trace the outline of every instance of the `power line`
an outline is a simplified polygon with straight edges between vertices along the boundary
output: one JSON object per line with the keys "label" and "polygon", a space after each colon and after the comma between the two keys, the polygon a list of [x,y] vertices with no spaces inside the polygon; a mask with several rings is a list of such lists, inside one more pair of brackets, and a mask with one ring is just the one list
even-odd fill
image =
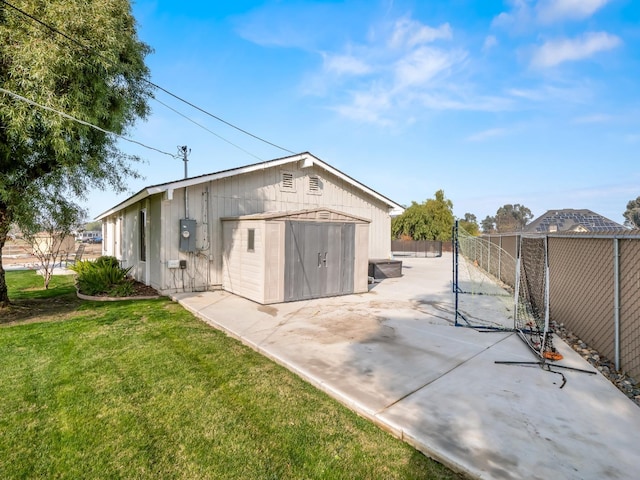
{"label": "power line", "polygon": [[45,110],[53,112],[63,117],[89,127],[93,128],[106,134],[110,134],[129,142],[139,145],[143,147],[174,158],[178,158],[178,156],[150,146],[143,143],[104,129],[85,121],[76,118],[66,113],[60,111],[48,106],[40,104],[7,89],[0,87],[0,92],[4,93],[17,99],[33,106],[36,106]]}
{"label": "power line", "polygon": [[227,143],[231,145],[249,155],[261,161],[265,160],[261,158],[244,149],[221,136],[199,123],[170,106],[159,100],[154,99],[159,103],[175,113],[180,116],[191,122]]}
{"label": "power line", "polygon": [[[237,126],[213,114],[177,95],[147,79],[143,78],[141,79],[151,86],[173,97],[178,100],[236,130],[262,142],[279,149],[292,154],[297,153],[268,141]],[[62,36],[73,43],[114,65],[113,61],[100,53],[100,52],[86,45],[56,28],[52,26],[5,0],[0,0],[5,4],[10,7],[48,29]],[[224,139],[216,134],[218,138]],[[189,118],[181,114],[182,117]],[[204,129],[212,133],[209,129]],[[237,146],[230,142],[231,145]],[[199,126],[203,127],[195,122]]]}
{"label": "power line", "polygon": [[176,95],[169,91],[157,85],[150,81],[148,81],[149,84],[158,89],[177,99],[182,102],[215,119],[237,130],[262,142],[284,151],[288,153],[294,154],[297,153],[290,150],[268,141],[241,128],[236,126],[213,114]]}

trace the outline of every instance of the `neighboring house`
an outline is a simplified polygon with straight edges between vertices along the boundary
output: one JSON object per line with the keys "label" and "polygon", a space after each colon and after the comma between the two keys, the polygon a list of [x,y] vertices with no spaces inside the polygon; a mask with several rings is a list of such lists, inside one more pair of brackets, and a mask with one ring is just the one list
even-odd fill
{"label": "neighboring house", "polygon": [[615,222],[592,211],[587,209],[575,210],[577,209],[565,209],[561,210],[550,210],[524,227],[523,231],[527,233],[544,233],[567,232],[589,233],[590,232],[608,232],[620,230],[626,230],[624,226]]}
{"label": "neighboring house", "polygon": [[308,152],[287,157],[148,187],[99,216],[103,223],[103,254],[118,257],[136,279],[164,293],[202,291],[221,288],[261,303],[271,303],[367,291],[368,258],[390,258],[391,216],[402,213],[403,207],[327,164]]}
{"label": "neighboring house", "polygon": [[79,242],[87,243],[88,242],[90,243],[96,239],[102,238],[101,237],[101,232],[99,231],[83,231],[75,234],[75,240]]}
{"label": "neighboring house", "polygon": [[63,257],[75,250],[75,241],[73,236],[67,235],[63,238],[59,235],[53,237],[48,233],[42,232],[35,235],[33,239],[32,252],[35,255],[49,256],[55,254]]}

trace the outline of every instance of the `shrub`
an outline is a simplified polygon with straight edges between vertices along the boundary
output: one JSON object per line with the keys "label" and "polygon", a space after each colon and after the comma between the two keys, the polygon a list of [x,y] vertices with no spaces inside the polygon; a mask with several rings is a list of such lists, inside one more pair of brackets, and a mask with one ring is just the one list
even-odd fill
{"label": "shrub", "polygon": [[90,295],[128,296],[132,294],[134,290],[132,282],[127,276],[132,267],[126,268],[121,267],[116,257],[104,256],[93,261],[85,260],[78,262],[69,268],[77,274],[76,281],[78,289],[82,294]]}

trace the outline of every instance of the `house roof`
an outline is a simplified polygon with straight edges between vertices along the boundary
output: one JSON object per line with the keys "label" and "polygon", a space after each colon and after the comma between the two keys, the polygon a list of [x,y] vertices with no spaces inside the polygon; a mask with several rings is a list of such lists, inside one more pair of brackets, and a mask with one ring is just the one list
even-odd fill
{"label": "house roof", "polygon": [[404,207],[354,179],[308,152],[298,154],[221,171],[159,184],[146,187],[127,199],[108,210],[97,216],[95,220],[100,220],[148,197],[160,193],[169,192],[170,195],[173,190],[212,181],[226,178],[268,168],[276,167],[296,162],[303,162],[304,167],[317,166],[325,170],[388,205],[391,215],[399,215],[404,211]]}
{"label": "house roof", "polygon": [[626,230],[624,226],[592,211],[587,209],[564,209],[560,210],[550,210],[527,225],[522,231],[530,233],[567,232],[608,232]]}

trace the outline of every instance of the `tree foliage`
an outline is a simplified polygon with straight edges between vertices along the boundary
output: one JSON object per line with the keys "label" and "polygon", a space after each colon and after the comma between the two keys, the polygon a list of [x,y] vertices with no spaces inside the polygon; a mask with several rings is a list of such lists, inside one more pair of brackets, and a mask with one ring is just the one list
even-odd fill
{"label": "tree foliage", "polygon": [[625,226],[636,229],[640,228],[640,196],[634,200],[630,200],[627,205],[626,210],[623,215],[625,219]]}
{"label": "tree foliage", "polygon": [[445,198],[444,190],[438,190],[435,194],[435,198],[426,200],[422,203],[412,202],[411,206],[407,208],[403,214],[393,219],[392,224],[392,234],[393,238],[399,238],[402,236],[408,236],[415,240],[438,240],[443,241],[451,239],[451,235],[454,222],[453,207],[451,200]]}
{"label": "tree foliage", "polygon": [[496,229],[498,233],[508,233],[521,231],[533,217],[532,212],[525,206],[518,204],[506,204],[497,210],[496,216],[494,218]]}
{"label": "tree foliage", "polygon": [[469,213],[465,213],[464,218],[459,221],[459,226],[471,235],[476,236],[479,234],[479,226],[477,221],[477,217],[473,214]]}
{"label": "tree foliage", "polygon": [[[0,11],[0,84],[4,89],[117,134],[124,134],[138,118],[144,118],[148,112],[147,101],[151,94],[144,58],[150,51],[149,47],[138,40],[129,0],[86,1],[82,0],[14,0],[13,4],[43,22],[77,41],[80,45],[65,38],[6,5]],[[116,137],[19,100],[6,93],[0,93],[0,254],[12,222],[19,224],[42,211],[45,198],[84,198],[90,188],[125,190],[125,179],[137,175],[131,164],[137,159],[118,150]],[[0,306],[9,304],[4,273],[0,262]]]}
{"label": "tree foliage", "polygon": [[483,233],[487,234],[491,233],[495,233],[496,229],[495,228],[495,217],[490,216],[486,216],[484,220],[481,222],[481,226]]}

